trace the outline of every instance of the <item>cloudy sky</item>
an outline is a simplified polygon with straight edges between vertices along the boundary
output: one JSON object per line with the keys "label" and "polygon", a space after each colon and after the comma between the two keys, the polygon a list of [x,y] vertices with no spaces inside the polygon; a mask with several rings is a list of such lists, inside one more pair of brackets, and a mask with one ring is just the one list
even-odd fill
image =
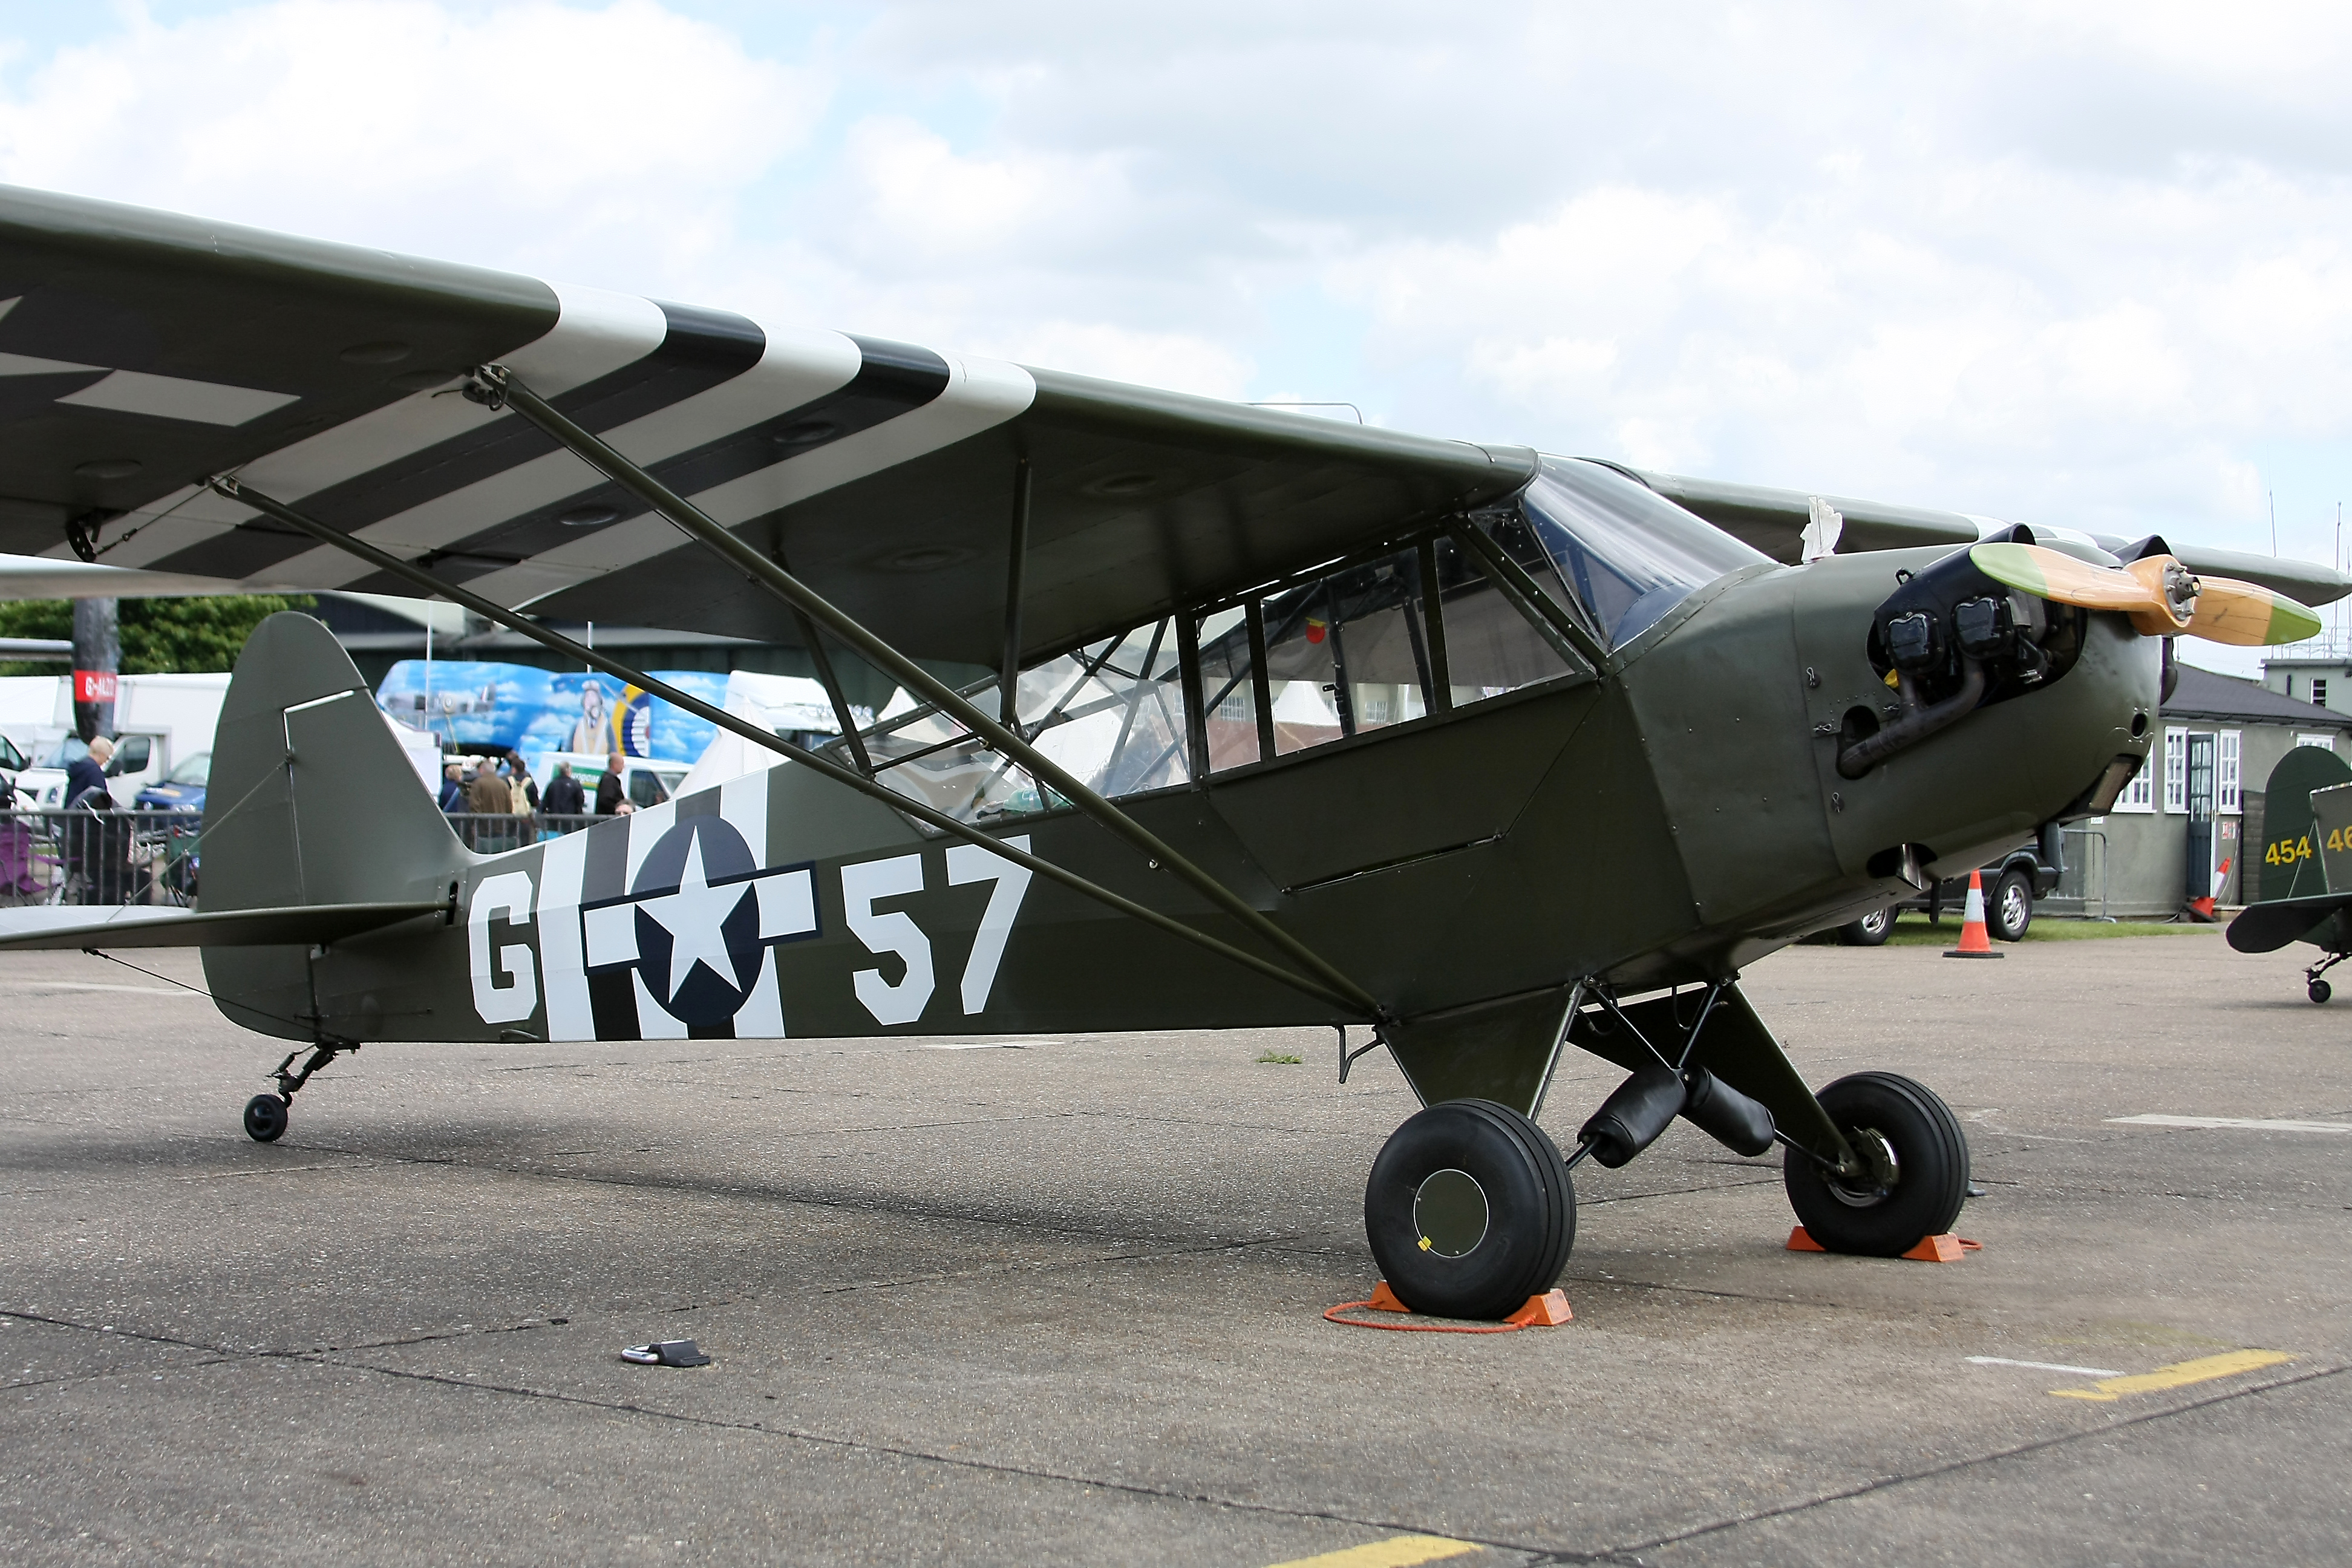
{"label": "cloudy sky", "polygon": [[2120,4],[1433,5],[1202,0],[1156,8],[1023,0],[816,5],[726,0],[0,4],[0,179],[1226,396],[1352,401],[1372,422],[1715,476],[2256,550],[2282,552],[2330,560],[2351,478],[2352,7]]}

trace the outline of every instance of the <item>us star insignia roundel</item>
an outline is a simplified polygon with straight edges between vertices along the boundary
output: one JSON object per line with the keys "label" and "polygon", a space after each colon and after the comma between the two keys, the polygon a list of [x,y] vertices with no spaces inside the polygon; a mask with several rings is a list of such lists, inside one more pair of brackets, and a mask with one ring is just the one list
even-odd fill
{"label": "us star insignia roundel", "polygon": [[764,981],[772,988],[765,949],[775,942],[812,934],[815,925],[808,868],[760,870],[740,834],[721,816],[701,816],[682,819],[664,831],[641,861],[626,899],[585,910],[589,973],[632,969],[639,993],[697,1034],[728,1030]]}
{"label": "us star insignia roundel", "polygon": [[660,805],[551,843],[545,864],[544,928],[551,1038],[780,1037],[787,1033],[774,952],[777,944],[815,937],[819,930],[813,865],[764,866],[767,829],[765,774],[753,773],[699,795]]}

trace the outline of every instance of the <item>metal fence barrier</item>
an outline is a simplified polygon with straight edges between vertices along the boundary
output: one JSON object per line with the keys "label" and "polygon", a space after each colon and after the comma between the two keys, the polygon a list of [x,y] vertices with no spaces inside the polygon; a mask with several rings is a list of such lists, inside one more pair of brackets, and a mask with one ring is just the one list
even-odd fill
{"label": "metal fence barrier", "polygon": [[94,905],[144,904],[185,905],[194,897],[200,819],[194,813],[116,810],[18,809],[0,812],[0,905],[63,904]]}
{"label": "metal fence barrier", "polygon": [[593,815],[526,815],[450,813],[444,815],[466,847],[484,855],[509,851],[580,830],[601,819]]}
{"label": "metal fence barrier", "polygon": [[2043,910],[2052,914],[2074,915],[2104,921],[2109,919],[2107,837],[2103,829],[2069,825],[2063,830],[2064,868],[2055,889],[2040,902]]}
{"label": "metal fence barrier", "polygon": [[[0,907],[32,905],[190,905],[200,893],[202,815],[188,811],[18,809],[0,811]],[[467,847],[483,855],[504,852],[580,830],[600,819],[592,815],[446,814],[453,831]]]}

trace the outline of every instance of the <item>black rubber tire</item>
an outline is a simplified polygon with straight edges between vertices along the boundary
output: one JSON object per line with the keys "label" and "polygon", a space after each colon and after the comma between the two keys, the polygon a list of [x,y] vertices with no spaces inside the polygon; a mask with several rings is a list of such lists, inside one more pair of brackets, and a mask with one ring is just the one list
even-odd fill
{"label": "black rubber tire", "polygon": [[2307,987],[2308,998],[2315,1004],[2326,1004],[2332,995],[2332,987],[2328,982],[2322,979],[2311,981]]}
{"label": "black rubber tire", "polygon": [[1998,940],[2012,942],[2021,940],[2032,923],[2033,900],[2030,879],[2021,871],[2011,870],[1999,878],[1988,896],[1986,914],[1989,934]]}
{"label": "black rubber tire", "polygon": [[[1466,1100],[1432,1105],[1404,1122],[1385,1144],[1370,1174],[1365,1195],[1366,1231],[1375,1259],[1391,1290],[1412,1310],[1436,1316],[1490,1321],[1502,1319],[1555,1284],[1573,1246],[1575,1218],[1574,1196],[1568,1170],[1553,1140],[1531,1121],[1497,1102]],[[1449,1258],[1424,1245],[1415,1213],[1417,1195],[1433,1174],[1450,1170],[1466,1173],[1486,1197],[1487,1219],[1484,1234],[1461,1256]]]}
{"label": "black rubber tire", "polygon": [[275,1142],[288,1128],[289,1109],[287,1100],[275,1094],[264,1093],[256,1095],[247,1103],[244,1111],[244,1128],[249,1137],[259,1142]]}
{"label": "black rubber tire", "polygon": [[1969,1154],[1963,1130],[1949,1108],[1935,1093],[1907,1078],[1869,1071],[1840,1079],[1818,1095],[1824,1110],[1850,1139],[1862,1130],[1875,1130],[1894,1152],[1897,1173],[1893,1184],[1873,1197],[1857,1189],[1841,1188],[1813,1159],[1792,1148],[1784,1158],[1784,1185],[1796,1216],[1814,1240],[1830,1252],[1893,1258],[1909,1250],[1925,1237],[1949,1231],[1968,1198]]}
{"label": "black rubber tire", "polygon": [[1843,945],[1856,946],[1874,946],[1885,944],[1891,935],[1895,918],[1895,912],[1890,907],[1837,928],[1838,942]]}

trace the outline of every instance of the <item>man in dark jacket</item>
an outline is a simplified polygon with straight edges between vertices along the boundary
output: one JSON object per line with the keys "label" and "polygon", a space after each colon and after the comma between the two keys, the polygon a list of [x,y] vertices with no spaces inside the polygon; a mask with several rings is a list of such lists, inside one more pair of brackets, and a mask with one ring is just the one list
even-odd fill
{"label": "man in dark jacket", "polygon": [[616,752],[607,756],[605,771],[599,779],[595,793],[595,813],[601,816],[624,814],[630,808],[625,797],[622,775],[625,763],[622,754]]}
{"label": "man in dark jacket", "polygon": [[103,795],[110,792],[104,768],[112,757],[114,748],[110,740],[101,736],[89,741],[86,753],[67,763],[64,803],[70,807],[92,789]]}
{"label": "man in dark jacket", "polygon": [[572,774],[569,762],[558,763],[555,775],[542,795],[542,808],[547,815],[553,816],[568,816],[586,814],[586,803],[584,794],[578,781]]}
{"label": "man in dark jacket", "polygon": [[466,809],[466,794],[459,763],[453,762],[446,765],[444,780],[438,796],[439,807],[446,814],[458,814]]}

